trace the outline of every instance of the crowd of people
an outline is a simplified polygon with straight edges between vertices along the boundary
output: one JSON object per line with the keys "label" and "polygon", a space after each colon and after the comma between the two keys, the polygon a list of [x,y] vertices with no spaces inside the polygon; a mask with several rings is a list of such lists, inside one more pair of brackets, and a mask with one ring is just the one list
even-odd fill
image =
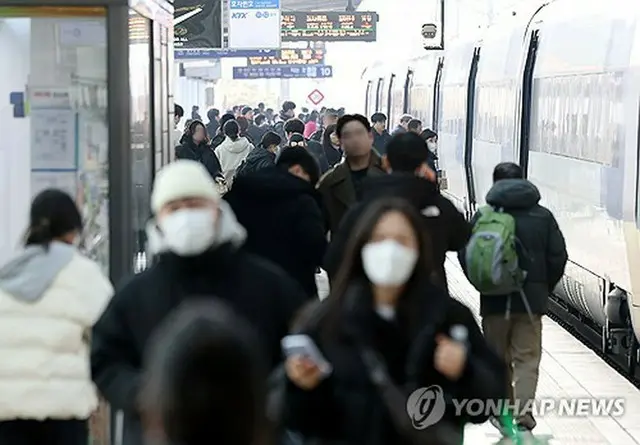
{"label": "crowd of people", "polygon": [[[567,257],[563,236],[551,212],[539,204],[541,196],[516,163],[497,164],[486,204],[469,222],[440,190],[436,133],[411,116],[403,116],[391,135],[383,112],[368,117],[331,109],[296,114],[296,104],[286,100],[277,115],[262,103],[255,108],[240,105],[224,114],[212,108],[203,123],[197,106],[176,136],[175,161],[163,167],[154,178],[147,236],[151,265],[114,289],[95,264],[83,256],[75,243],[84,223],[71,197],[58,190],[43,191],[34,199],[23,251],[0,271],[0,346],[5,354],[0,365],[0,443],[10,445],[86,445],[89,418],[101,395],[124,419],[122,445],[153,443],[191,445],[214,442],[225,445],[273,444],[440,445],[463,444],[465,424],[491,421],[505,436],[530,433],[537,424],[530,410],[497,416],[456,412],[455,400],[534,400],[541,354],[542,321],[550,292],[563,275]],[[482,330],[469,308],[450,296],[445,265],[448,252],[458,253],[460,265],[480,294]],[[441,420],[425,429],[412,427],[426,418],[432,406],[426,400],[416,406],[419,419],[408,414],[407,399],[413,391],[437,385],[445,400]],[[331,288],[326,299],[319,298],[316,277],[320,270],[326,270]],[[185,115],[181,107],[175,106],[176,127]]]}

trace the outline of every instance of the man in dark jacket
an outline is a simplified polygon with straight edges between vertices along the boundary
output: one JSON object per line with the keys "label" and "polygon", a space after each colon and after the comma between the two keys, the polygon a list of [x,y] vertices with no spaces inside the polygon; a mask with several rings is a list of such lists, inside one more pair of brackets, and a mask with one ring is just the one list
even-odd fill
{"label": "man in dark jacket", "polygon": [[381,176],[385,174],[381,159],[372,149],[373,137],[369,120],[364,116],[356,114],[354,115],[345,115],[339,119],[336,129],[345,157],[345,161],[335,167],[322,177],[318,185],[318,189],[322,195],[324,212],[327,226],[333,235],[337,231],[344,216],[353,205],[362,199],[364,189],[363,183],[366,178],[372,176]]}
{"label": "man in dark jacket", "polygon": [[374,141],[373,142],[374,147],[380,155],[386,155],[386,148],[391,138],[391,136],[387,130],[387,118],[385,114],[378,112],[372,115],[371,119],[373,130]]}
{"label": "man in dark jacket", "polygon": [[270,130],[269,126],[266,123],[266,119],[265,115],[261,114],[257,114],[247,130],[247,134],[253,141],[260,142],[265,134]]}
{"label": "man in dark jacket", "polygon": [[217,108],[212,108],[207,112],[207,116],[209,120],[206,126],[207,132],[210,138],[213,138],[217,133],[220,126],[219,125],[220,112]]}
{"label": "man in dark jacket", "polygon": [[287,140],[288,139],[286,134],[284,128],[285,123],[289,120],[295,118],[296,114],[296,104],[291,101],[286,101],[282,103],[282,108],[274,123],[274,131],[280,135],[283,140]]}
{"label": "man in dark jacket", "polygon": [[331,281],[339,269],[341,260],[352,231],[362,213],[370,202],[381,197],[396,196],[407,199],[421,211],[432,245],[433,259],[437,275],[435,284],[447,290],[447,284],[445,268],[446,253],[450,251],[456,252],[465,247],[470,237],[471,227],[464,217],[449,200],[443,197],[437,190],[435,173],[427,166],[428,152],[426,145],[419,136],[411,133],[405,133],[393,137],[388,145],[388,151],[383,165],[391,174],[368,179],[363,183],[364,199],[346,214],[338,231],[333,234],[330,246],[325,257],[324,267]]}
{"label": "man in dark jacket", "polygon": [[[329,170],[329,166],[324,149],[321,143],[311,140],[305,138],[308,150],[315,158],[320,168],[321,175]],[[303,135],[304,133],[305,124],[299,119],[289,119],[284,125],[284,130],[287,142],[291,137],[292,135],[297,134]]]}
{"label": "man in dark jacket", "polygon": [[273,132],[267,132],[263,137],[259,145],[254,148],[240,166],[236,173],[236,177],[238,177],[255,172],[262,169],[275,165],[276,153],[281,143],[281,139],[279,135]]}
{"label": "man in dark jacket", "polygon": [[[511,399],[521,403],[534,399],[537,387],[542,348],[541,336],[542,316],[546,314],[549,295],[562,277],[568,258],[564,238],[553,214],[539,203],[541,197],[535,185],[523,178],[523,172],[519,165],[509,162],[496,165],[493,175],[494,184],[486,196],[486,204],[503,209],[514,217],[516,224],[516,235],[522,245],[520,256],[522,266],[527,272],[523,293],[500,296],[480,296],[480,311],[485,336],[507,363],[513,363],[513,367],[509,367],[507,385]],[[528,414],[517,419],[522,430],[532,430],[537,424],[532,415]],[[464,269],[464,255],[462,251],[459,257]],[[472,224],[480,217],[478,212],[472,219]]]}
{"label": "man in dark jacket", "polygon": [[394,130],[392,133],[392,136],[396,136],[395,135],[404,133],[408,131],[408,126],[409,122],[414,118],[408,114],[404,114],[400,119],[400,121],[398,125]]}
{"label": "man in dark jacket", "polygon": [[247,230],[248,238],[244,247],[250,252],[261,256],[280,266],[302,285],[307,296],[312,297],[317,295],[315,276],[316,270],[321,264],[327,245],[326,234],[320,204],[320,198],[314,187],[318,180],[319,172],[314,157],[306,151],[294,148],[286,148],[281,152],[275,167],[271,167],[240,177],[235,181],[232,189],[225,195],[225,199],[232,207],[239,221]]}
{"label": "man in dark jacket", "polygon": [[303,292],[280,268],[265,260],[238,249],[246,238],[246,231],[237,221],[231,209],[219,196],[214,182],[200,164],[192,161],[176,161],[164,167],[156,176],[150,204],[156,219],[148,226],[151,251],[159,254],[159,259],[152,267],[133,277],[118,290],[93,330],[91,345],[91,364],[93,381],[114,411],[122,410],[124,414],[124,445],[141,445],[139,402],[143,356],[150,339],[162,321],[184,302],[194,299],[218,299],[229,305],[255,329],[262,342],[260,346],[270,366],[274,368],[281,360],[280,339],[287,334],[293,317],[305,300]]}

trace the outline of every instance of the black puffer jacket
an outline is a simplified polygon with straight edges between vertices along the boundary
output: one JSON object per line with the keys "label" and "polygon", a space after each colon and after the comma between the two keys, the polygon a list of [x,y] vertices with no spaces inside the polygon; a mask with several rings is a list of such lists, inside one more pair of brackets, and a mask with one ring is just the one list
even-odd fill
{"label": "black puffer jacket", "polygon": [[300,283],[309,297],[316,295],[315,270],[320,266],[327,247],[326,233],[320,205],[320,198],[316,190],[307,182],[276,166],[262,169],[252,173],[238,177],[230,191],[225,195],[225,199],[231,206],[240,224],[246,228],[248,237],[244,247],[249,251],[273,262],[281,267],[293,278]]}
{"label": "black puffer jacket", "polygon": [[196,145],[190,137],[187,137],[183,144],[177,147],[176,146],[175,158],[193,160],[202,163],[206,168],[210,175],[214,178],[221,175],[221,165],[216,155],[210,145],[203,143]]}
{"label": "black puffer jacket", "polygon": [[[490,205],[501,208],[514,217],[516,224],[516,235],[526,251],[526,257],[520,257],[521,266],[529,272],[523,289],[533,314],[542,315],[546,313],[549,295],[563,275],[568,258],[564,237],[552,213],[546,208],[538,204],[541,198],[537,186],[525,179],[505,179],[495,183],[486,196],[486,202]],[[528,313],[520,293],[503,296],[481,296],[481,315],[500,315],[506,313],[509,299],[511,301],[510,313]],[[459,256],[462,267],[466,268],[463,251]],[[472,219],[472,223],[476,222],[480,215],[476,213]]]}
{"label": "black puffer jacket", "polygon": [[281,353],[280,340],[288,331],[293,317],[305,300],[301,289],[282,270],[263,259],[235,249],[228,243],[201,255],[192,257],[180,257],[171,253],[162,254],[155,265],[132,278],[118,290],[93,330],[91,349],[92,378],[100,391],[114,410],[123,410],[125,419],[123,445],[143,445],[137,402],[141,385],[141,376],[144,352],[150,338],[165,317],[183,302],[193,298],[217,298],[228,304],[254,327],[263,342],[263,350],[270,366],[274,366],[280,362]]}
{"label": "black puffer jacket", "polygon": [[[381,356],[393,381],[407,396],[417,389],[438,385],[442,390],[443,417],[435,420],[451,425],[461,435],[466,423],[482,423],[488,419],[485,415],[474,416],[456,415],[454,401],[463,399],[500,400],[506,396],[505,365],[488,346],[470,310],[438,288],[424,281],[416,290],[422,295],[419,322],[413,334],[408,328],[408,320],[383,320],[371,308],[371,296],[367,286],[363,286],[359,300],[355,305],[344,305],[352,309],[341,309],[340,319],[329,327],[336,332],[330,339],[316,329],[303,331],[312,337],[325,357],[333,366],[333,373],[317,387],[309,391],[302,390],[289,381],[286,393],[284,423],[289,430],[296,431],[306,437],[353,445],[407,445],[407,440],[396,429],[389,414],[389,405],[385,403],[370,380],[356,344],[367,344]],[[452,327],[458,325],[466,326],[468,351],[465,371],[458,381],[451,381],[434,368],[435,340],[438,335],[448,336]],[[400,411],[397,415],[406,415],[406,400],[393,411]],[[318,309],[331,304],[331,300],[325,300]],[[408,369],[416,369],[416,374],[408,373]],[[355,334],[358,338],[357,342],[351,341]]]}
{"label": "black puffer jacket", "polygon": [[269,151],[260,145],[258,145],[252,150],[237,170],[236,174],[236,178],[245,175],[256,172],[265,168],[270,167],[275,165],[276,154]]}
{"label": "black puffer jacket", "polygon": [[447,284],[444,264],[447,251],[457,252],[466,246],[471,232],[471,226],[451,202],[439,193],[435,184],[429,181],[410,174],[396,173],[387,175],[367,179],[363,185],[364,197],[363,201],[352,207],[342,220],[339,230],[333,234],[331,242],[324,261],[324,268],[332,280],[340,266],[344,251],[352,231],[362,213],[371,202],[382,197],[392,196],[404,198],[412,203],[423,214],[426,228],[429,233],[433,248],[434,264],[440,285],[446,288]]}

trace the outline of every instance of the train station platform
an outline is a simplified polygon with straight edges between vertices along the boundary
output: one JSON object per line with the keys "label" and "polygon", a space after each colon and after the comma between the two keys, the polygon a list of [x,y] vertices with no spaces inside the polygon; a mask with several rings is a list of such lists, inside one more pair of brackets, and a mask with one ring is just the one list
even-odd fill
{"label": "train station platform", "polygon": [[[549,318],[543,320],[543,352],[537,396],[538,400],[595,400],[597,401],[624,398],[624,414],[618,417],[608,416],[573,416],[554,414],[536,418],[538,425],[534,431],[536,439],[531,443],[554,445],[633,445],[640,444],[640,391],[618,373],[586,346]],[[479,319],[479,295],[466,279],[455,256],[450,256],[446,265],[450,291],[453,297],[458,299],[467,305]],[[488,424],[468,426],[465,436],[465,445],[509,444],[494,427]],[[318,278],[319,292],[321,298],[328,294],[328,286],[325,275]]]}
{"label": "train station platform", "polygon": [[[629,445],[640,444],[640,391],[618,373],[586,346],[549,318],[543,320],[543,352],[537,396],[539,400],[567,400],[572,399],[583,400],[587,399],[600,400],[621,398],[625,400],[623,415],[619,417],[603,416],[579,416],[571,417],[551,414],[537,419],[538,425],[534,431],[538,443],[546,443],[550,445]],[[466,304],[479,318],[479,295],[466,279],[455,256],[451,256],[446,266],[451,295]],[[486,445],[500,443],[501,437],[498,431],[489,424],[478,426],[469,426],[465,436],[465,444],[474,445]]]}

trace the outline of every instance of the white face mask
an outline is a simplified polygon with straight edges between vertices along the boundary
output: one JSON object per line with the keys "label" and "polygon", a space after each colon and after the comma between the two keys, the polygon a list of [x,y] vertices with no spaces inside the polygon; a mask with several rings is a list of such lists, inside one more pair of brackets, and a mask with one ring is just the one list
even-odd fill
{"label": "white face mask", "polygon": [[414,250],[403,245],[393,240],[385,240],[385,241],[370,243],[364,246],[361,254],[364,271],[371,282],[376,285],[383,286],[399,286],[405,284],[412,274],[414,270],[418,257],[418,253]]}
{"label": "white face mask", "polygon": [[432,141],[428,141],[427,144],[429,150],[434,151],[437,149],[437,143]]}
{"label": "white face mask", "polygon": [[159,225],[165,245],[173,252],[181,256],[193,256],[201,254],[211,247],[215,239],[215,219],[214,214],[211,208],[205,208],[201,209],[182,209],[164,217]]}

